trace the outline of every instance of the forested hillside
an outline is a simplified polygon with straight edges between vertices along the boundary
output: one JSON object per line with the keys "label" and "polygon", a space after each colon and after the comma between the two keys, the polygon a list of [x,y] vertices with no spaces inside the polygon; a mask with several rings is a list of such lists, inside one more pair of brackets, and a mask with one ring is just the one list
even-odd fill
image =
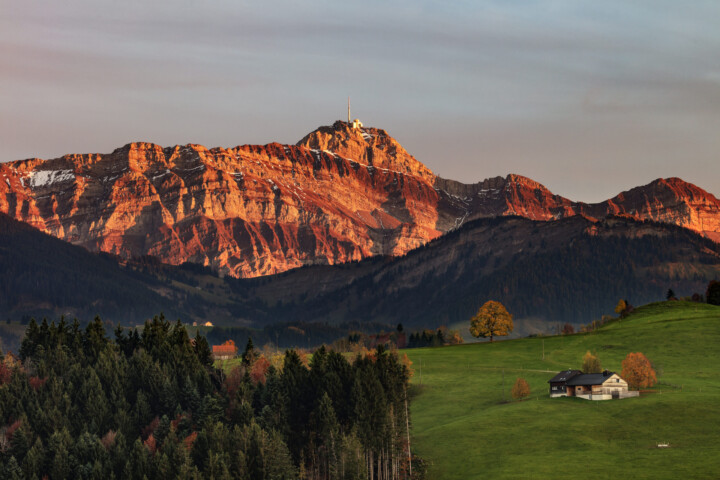
{"label": "forested hillside", "polygon": [[161,310],[170,316],[180,315],[176,303],[156,293],[149,287],[162,285],[158,280],[131,269],[122,268],[114,257],[107,255],[95,255],[80,247],[74,246],[38,231],[28,225],[0,213],[0,314],[2,319],[18,319],[23,316],[47,316],[53,318],[62,314],[75,315],[88,321],[97,315],[125,323],[151,317]]}
{"label": "forested hillside", "polygon": [[184,327],[156,317],[142,331],[117,329],[114,341],[107,338],[99,318],[81,330],[78,324],[31,324],[22,343],[19,364],[6,357],[0,365],[0,478],[103,479],[164,479],[175,478],[252,479],[320,479],[403,478],[408,464],[407,369],[394,354],[381,350],[349,363],[343,355],[320,348],[307,366],[295,351],[286,352],[282,366],[275,368],[251,349],[245,352],[242,366],[227,375],[213,367],[208,344],[201,335],[191,341]]}
{"label": "forested hillside", "polygon": [[216,344],[230,337],[241,345],[249,336],[282,346],[313,346],[345,336],[349,330],[376,332],[402,323],[409,328],[433,328],[467,321],[483,302],[492,299],[502,302],[521,324],[526,319],[539,330],[552,330],[560,323],[586,324],[612,311],[621,297],[636,305],[664,298],[669,287],[682,297],[704,292],[709,280],[720,278],[720,245],[685,229],[669,225],[615,217],[596,222],[578,216],[549,222],[507,217],[474,221],[400,258],[377,257],[341,265],[305,267],[277,275],[253,279],[218,278],[208,268],[192,264],[170,267],[149,256],[119,266],[116,258],[94,254],[65,243],[0,215],[0,221],[10,228],[0,229],[0,265],[7,274],[0,277],[0,319],[57,318],[64,313],[85,323],[98,314],[115,324],[140,324],[158,310],[188,323],[210,321],[223,328],[208,334]]}
{"label": "forested hillside", "polygon": [[708,281],[720,277],[720,245],[685,229],[669,225],[615,217],[596,222],[578,216],[550,222],[532,221],[518,216],[477,220],[399,258],[375,258],[352,264],[330,267],[307,267],[275,276],[258,279],[227,280],[239,295],[252,299],[256,306],[264,300],[269,318],[339,322],[369,319],[382,323],[402,322],[406,326],[435,328],[440,325],[467,321],[484,302],[491,299],[501,301],[517,319],[529,318],[548,328],[562,322],[587,323],[611,312],[621,297],[636,305],[662,299],[669,287],[682,296],[704,292]]}

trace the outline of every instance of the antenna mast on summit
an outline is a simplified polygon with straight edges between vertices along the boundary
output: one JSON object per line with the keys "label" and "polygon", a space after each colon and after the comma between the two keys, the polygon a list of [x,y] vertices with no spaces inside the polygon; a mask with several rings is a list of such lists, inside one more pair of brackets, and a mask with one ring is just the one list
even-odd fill
{"label": "antenna mast on summit", "polygon": [[351,118],[350,101],[350,96],[348,96],[348,124],[352,123],[351,122]]}

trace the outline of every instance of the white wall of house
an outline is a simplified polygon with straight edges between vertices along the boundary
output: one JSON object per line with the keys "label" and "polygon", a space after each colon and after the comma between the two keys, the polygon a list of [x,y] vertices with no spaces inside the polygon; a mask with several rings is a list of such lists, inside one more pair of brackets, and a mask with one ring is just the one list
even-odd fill
{"label": "white wall of house", "polygon": [[622,379],[619,375],[613,374],[604,381],[602,385],[602,393],[612,395],[613,392],[617,392],[621,395],[628,392],[628,385],[626,381]]}

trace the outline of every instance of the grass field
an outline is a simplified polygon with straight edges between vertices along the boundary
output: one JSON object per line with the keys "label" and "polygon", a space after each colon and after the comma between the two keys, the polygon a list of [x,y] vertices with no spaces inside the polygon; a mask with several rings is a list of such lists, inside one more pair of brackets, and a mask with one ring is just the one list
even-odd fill
{"label": "grass field", "polygon": [[[412,402],[413,450],[429,463],[428,479],[523,478],[545,479],[554,477],[577,478],[720,478],[720,307],[684,302],[663,302],[642,307],[628,318],[606,326],[595,333],[556,337],[533,338],[447,347],[406,350],[414,364],[413,389],[416,395]],[[596,352],[605,368],[620,373],[622,360],[628,352],[642,351],[654,364],[658,374],[656,393],[635,398],[601,402],[570,398],[549,399],[547,381],[561,369],[580,368],[583,354],[588,350]],[[509,390],[517,377],[524,377],[531,386],[531,397],[523,401],[511,401]],[[669,442],[670,448],[657,448],[659,442]]]}

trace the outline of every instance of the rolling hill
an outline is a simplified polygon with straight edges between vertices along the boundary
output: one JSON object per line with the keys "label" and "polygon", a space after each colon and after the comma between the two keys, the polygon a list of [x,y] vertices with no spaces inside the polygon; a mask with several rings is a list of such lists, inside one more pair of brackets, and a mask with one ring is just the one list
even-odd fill
{"label": "rolling hill", "polygon": [[[716,407],[720,399],[720,361],[716,342],[720,335],[720,307],[686,302],[663,302],[642,307],[625,320],[612,323],[593,333],[410,350],[406,351],[414,363],[412,414],[414,450],[428,462],[428,478],[442,479],[495,478],[551,478],[561,474],[584,478],[618,477],[664,479],[689,478],[714,478],[720,466],[720,460],[716,453],[720,445],[716,427],[720,422],[720,413]],[[584,353],[589,350],[598,354],[604,368],[620,373],[622,359],[630,352],[642,351],[652,362],[658,374],[658,384],[651,394],[631,399],[595,402],[574,398],[549,399],[547,381],[560,370],[580,367]],[[523,402],[510,401],[510,388],[517,377],[525,378],[531,386],[531,397]],[[657,448],[658,443],[669,443],[669,448]]]}

